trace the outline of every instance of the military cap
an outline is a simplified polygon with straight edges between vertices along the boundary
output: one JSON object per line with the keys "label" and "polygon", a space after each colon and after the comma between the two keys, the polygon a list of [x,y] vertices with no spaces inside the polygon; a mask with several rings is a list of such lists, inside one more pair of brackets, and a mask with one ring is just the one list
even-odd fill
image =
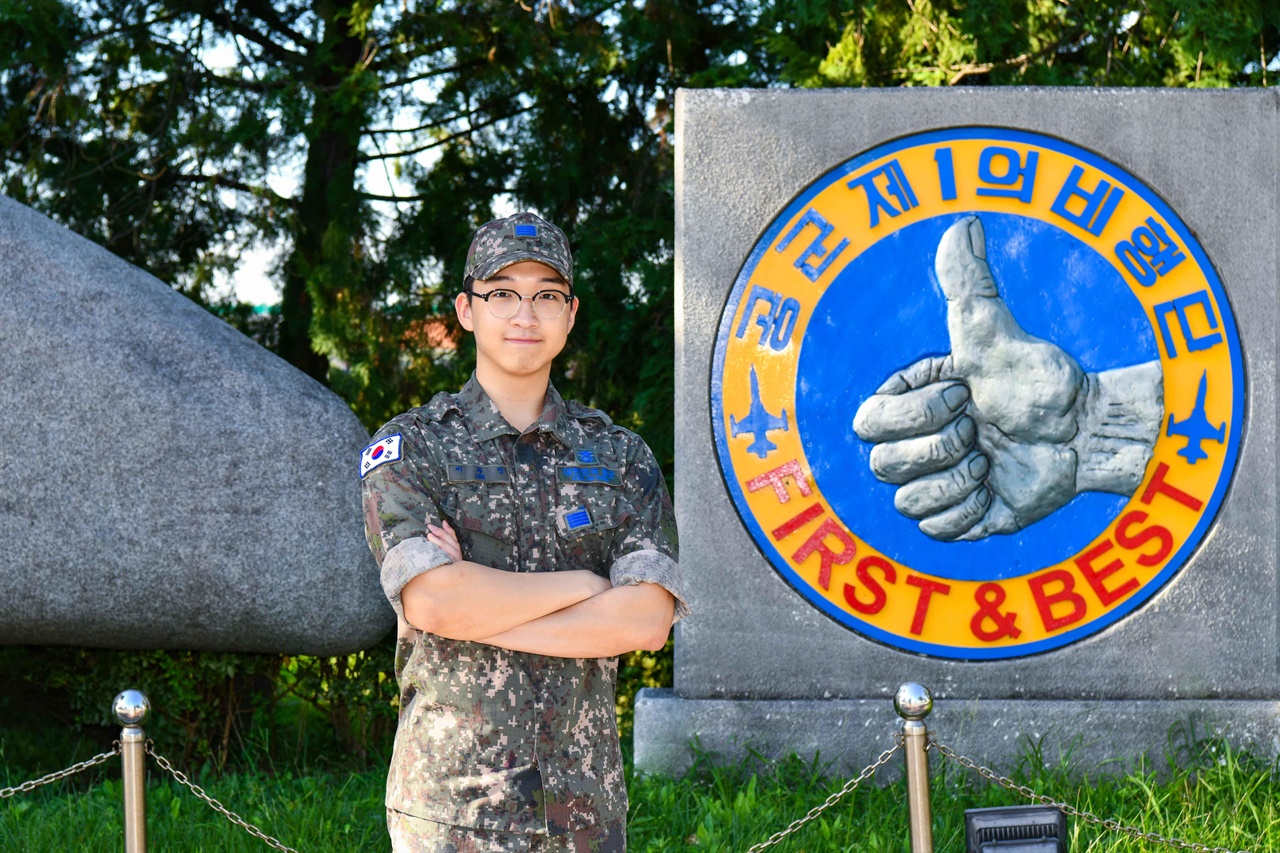
{"label": "military cap", "polygon": [[572,288],[572,256],[566,236],[559,228],[529,211],[485,223],[475,233],[467,255],[465,275],[478,280],[486,280],[511,264],[529,260],[543,263],[559,272]]}

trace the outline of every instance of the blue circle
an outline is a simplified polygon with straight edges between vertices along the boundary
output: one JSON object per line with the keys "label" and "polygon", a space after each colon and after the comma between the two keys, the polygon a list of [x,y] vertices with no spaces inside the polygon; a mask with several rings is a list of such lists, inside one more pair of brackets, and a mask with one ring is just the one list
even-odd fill
{"label": "blue circle", "polygon": [[[946,324],[946,304],[934,271],[934,256],[944,231],[968,213],[934,217],[893,232],[866,249],[840,272],[816,304],[800,348],[795,403],[798,428],[812,474],[835,513],[859,536],[894,560],[916,570],[955,580],[991,580],[1018,576],[1070,558],[1112,522],[1129,497],[1102,493],[1083,493],[1047,517],[1014,534],[991,536],[975,542],[942,542],[929,537],[893,506],[895,486],[877,481],[868,465],[872,445],[859,440],[851,427],[854,412],[890,375],[927,356],[945,355],[951,350]],[[985,212],[978,214],[986,234],[987,258],[1002,297],[1025,332],[1059,345],[1090,373],[1159,360],[1155,338],[1142,306],[1114,266],[1075,236],[1037,218]],[[1108,305],[1112,311],[1086,313],[1082,307]]]}

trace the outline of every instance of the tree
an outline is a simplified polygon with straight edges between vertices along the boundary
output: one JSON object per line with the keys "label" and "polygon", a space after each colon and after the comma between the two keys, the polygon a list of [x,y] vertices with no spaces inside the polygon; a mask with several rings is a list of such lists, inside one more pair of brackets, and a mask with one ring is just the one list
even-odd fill
{"label": "tree", "polygon": [[[273,323],[234,303],[209,306],[345,397],[370,429],[440,390],[459,387],[470,362],[451,309],[471,232],[501,208],[533,208],[564,227],[574,245],[580,321],[555,379],[563,392],[602,407],[646,436],[669,472],[673,453],[673,169],[670,104],[678,85],[764,83],[762,52],[751,27],[753,6],[683,0],[527,4],[498,0],[124,0],[0,0],[0,176],[4,190],[208,304],[215,271],[234,271],[243,250],[256,242],[282,242],[281,305]],[[40,662],[23,679],[52,671],[99,691],[116,667],[146,670],[145,654],[105,653],[77,657],[73,650],[27,650],[19,659]],[[239,662],[196,657],[228,672],[217,686],[230,709],[238,677],[277,665],[243,656]],[[636,680],[669,671],[670,652],[623,662]]]}
{"label": "tree", "polygon": [[[420,0],[394,5],[372,0],[38,0],[34,3],[0,2],[0,107],[4,189],[205,302],[215,270],[234,271],[241,251],[255,242],[280,240],[288,247],[277,275],[283,290],[278,322],[263,330],[279,354],[344,395],[369,427],[460,382],[468,360],[450,310],[470,233],[499,207],[534,208],[565,228],[576,247],[583,321],[556,381],[567,391],[618,414],[623,423],[644,428],[668,465],[671,457],[672,172],[669,103],[679,84],[762,82],[751,25],[755,10],[689,0],[526,5],[505,0]],[[244,309],[223,305],[222,316],[244,323]],[[370,191],[375,180],[395,190]]]}
{"label": "tree", "polygon": [[781,62],[781,80],[799,86],[989,85],[1060,85],[1208,87],[1276,84],[1280,46],[1280,7],[1266,0],[1132,0],[1118,4],[1091,0],[866,0],[845,4],[806,0],[780,0],[761,23],[770,54]]}

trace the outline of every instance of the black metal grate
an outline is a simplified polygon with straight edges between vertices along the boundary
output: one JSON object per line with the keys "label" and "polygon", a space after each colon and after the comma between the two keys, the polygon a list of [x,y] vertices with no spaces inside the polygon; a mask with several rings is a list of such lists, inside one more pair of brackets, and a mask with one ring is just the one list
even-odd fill
{"label": "black metal grate", "polygon": [[1055,824],[1042,823],[1038,824],[994,826],[978,828],[978,842],[1039,839],[1046,838],[1059,838],[1059,827]]}
{"label": "black metal grate", "polygon": [[966,810],[965,814],[966,834],[966,853],[1067,853],[1065,816],[1058,810],[1042,806],[1015,806]]}

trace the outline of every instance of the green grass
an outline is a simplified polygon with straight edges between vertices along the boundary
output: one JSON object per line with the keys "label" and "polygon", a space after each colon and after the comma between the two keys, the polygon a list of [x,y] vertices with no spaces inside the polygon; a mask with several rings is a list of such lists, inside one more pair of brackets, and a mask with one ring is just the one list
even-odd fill
{"label": "green grass", "polygon": [[[1031,753],[1010,775],[1018,782],[1074,807],[1151,832],[1233,850],[1280,851],[1280,777],[1275,766],[1212,745],[1205,759],[1191,769],[1164,769],[1086,780],[1066,766],[1044,768]],[[686,780],[643,778],[633,781],[629,848],[637,853],[661,851],[744,851],[783,828],[842,787],[844,779],[823,779],[820,764],[792,759],[755,773],[745,768],[698,769]],[[908,853],[906,785],[901,780],[884,787],[865,784],[772,849],[783,852],[854,851],[873,853]],[[934,754],[931,758],[934,849],[940,853],[964,853],[964,809],[1029,803],[1016,794],[987,784]],[[1068,818],[1071,853],[1122,853],[1168,849]]]}
{"label": "green grass", "polygon": [[[388,850],[382,804],[383,773],[377,770],[352,775],[268,776],[264,774],[233,774],[197,780],[197,784],[231,811],[288,846],[307,851]],[[87,853],[119,853],[123,845],[122,791],[117,768],[115,775],[100,779],[83,791],[68,791],[64,782],[0,802],[0,851],[83,851]],[[155,766],[150,764],[147,797],[148,851],[264,851],[270,848],[221,816],[177,783],[157,779]]]}
{"label": "green grass", "polygon": [[[1065,766],[1044,768],[1033,750],[1010,773],[1018,782],[1087,811],[1168,836],[1235,850],[1280,851],[1280,774],[1275,766],[1210,742],[1187,768],[1150,769],[1120,777],[1085,779]],[[630,849],[633,853],[727,851],[740,853],[785,827],[842,786],[844,780],[824,778],[820,763],[794,759],[717,768],[701,763],[683,780],[649,776],[631,779]],[[388,851],[382,807],[383,769],[356,772],[203,773],[196,781],[211,795],[267,833],[300,851]],[[118,758],[104,768],[0,802],[0,851],[119,851],[123,843]],[[901,780],[884,787],[865,785],[773,849],[795,853],[839,852],[908,853],[905,786]],[[269,849],[167,778],[149,761],[148,848],[157,851],[260,851]],[[1013,793],[986,785],[935,754],[931,759],[935,849],[941,853],[963,853],[963,813],[966,808],[1026,803]],[[1168,849],[1068,820],[1072,853],[1122,853]],[[29,776],[14,774],[0,756],[0,785],[12,785]]]}

